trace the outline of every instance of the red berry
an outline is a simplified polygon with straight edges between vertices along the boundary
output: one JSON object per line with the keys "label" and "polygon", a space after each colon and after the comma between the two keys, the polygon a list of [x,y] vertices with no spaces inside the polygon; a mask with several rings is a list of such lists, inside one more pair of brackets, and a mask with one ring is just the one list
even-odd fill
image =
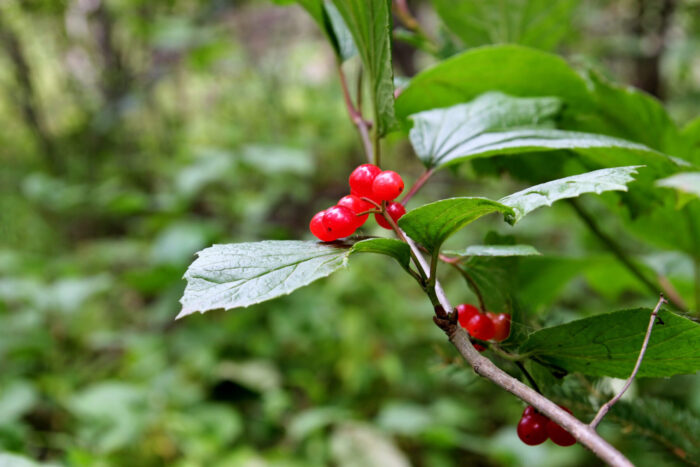
{"label": "red berry", "polygon": [[[386,208],[387,212],[396,223],[406,212],[405,207],[401,203],[393,202],[388,202]],[[387,221],[382,214],[375,214],[375,219],[380,226],[386,229],[392,229],[391,225]]]}
{"label": "red berry", "polygon": [[472,316],[467,323],[467,330],[471,336],[477,339],[486,341],[493,338],[495,331],[493,323],[485,314],[477,314]]}
{"label": "red berry", "polygon": [[547,426],[548,419],[539,413],[534,413],[534,414],[522,417],[517,426],[517,433],[519,438],[526,444],[532,446],[542,444],[548,437],[546,425]]}
{"label": "red berry", "polygon": [[351,174],[349,178],[349,183],[351,190],[351,192],[359,197],[365,197],[372,198],[373,193],[372,189],[374,180],[381,171],[380,167],[370,164],[364,164],[357,167]]}
{"label": "red berry", "polygon": [[480,313],[478,308],[472,305],[468,304],[461,304],[456,307],[458,314],[458,319],[461,326],[466,329],[468,321],[474,316]]}
{"label": "red berry", "polygon": [[320,240],[324,242],[332,241],[337,238],[325,227],[323,223],[323,218],[326,211],[320,211],[314,215],[309,225],[311,233],[315,236]]}
{"label": "red berry", "polygon": [[511,318],[509,314],[505,313],[496,314],[491,312],[487,312],[486,314],[491,320],[494,324],[495,332],[493,339],[498,342],[502,341],[508,338],[510,331]]}
{"label": "red berry", "polygon": [[[576,439],[572,435],[559,425],[552,420],[548,420],[546,427],[546,430],[549,437],[555,444],[562,446],[570,446],[576,443]],[[559,406],[563,409],[571,414],[571,412],[567,407]]]}
{"label": "red berry", "polygon": [[473,343],[474,348],[479,352],[483,352],[486,348],[486,347],[478,343]]}
{"label": "red berry", "polygon": [[534,407],[532,406],[527,406],[523,412],[521,419],[522,418],[538,413]]}
{"label": "red berry", "polygon": [[400,195],[404,188],[404,183],[399,174],[393,171],[384,171],[375,177],[372,186],[372,188],[374,199],[377,199],[389,201],[393,200]]}
{"label": "red berry", "polygon": [[361,216],[357,216],[358,213],[365,212],[372,209],[374,207],[371,203],[364,201],[357,196],[352,194],[344,197],[340,199],[337,205],[346,207],[352,211],[355,215],[355,223],[356,227],[362,226],[368,218],[369,214],[365,214]]}
{"label": "red berry", "polygon": [[345,206],[338,206],[336,205],[326,210],[322,220],[323,224],[329,232],[331,234],[336,238],[346,237],[354,233],[356,226],[355,214]]}

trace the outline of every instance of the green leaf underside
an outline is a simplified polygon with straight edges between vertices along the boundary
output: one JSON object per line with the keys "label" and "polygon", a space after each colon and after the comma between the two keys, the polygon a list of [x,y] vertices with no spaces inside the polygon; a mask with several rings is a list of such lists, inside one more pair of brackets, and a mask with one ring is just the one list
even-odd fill
{"label": "green leaf underside", "polygon": [[352,35],[368,76],[376,124],[380,137],[395,128],[393,72],[391,58],[391,14],[388,0],[333,0],[334,4],[343,18]]}
{"label": "green leaf underside", "polygon": [[679,191],[700,197],[700,172],[682,172],[657,181],[656,184],[658,186],[675,189]]}
{"label": "green leaf underside", "polygon": [[587,193],[595,193],[599,194],[605,191],[627,191],[626,184],[634,180],[631,174],[636,174],[640,165],[597,170],[540,184],[502,198],[499,202],[504,205],[509,206],[513,209],[514,215],[505,217],[509,223],[514,224],[530,212],[543,206],[551,206],[556,200],[575,197]]}
{"label": "green leaf underside", "polygon": [[[499,135],[503,130],[541,125],[546,122],[550,124],[561,108],[561,100],[554,98],[518,98],[495,92],[490,92],[482,95],[468,103],[445,108],[430,110],[411,115],[409,119],[413,121],[413,126],[409,133],[409,138],[418,157],[429,168],[448,164],[453,160],[464,157],[474,157],[484,150],[494,149],[495,139],[484,134],[495,132]],[[490,143],[483,139],[488,138]]]}
{"label": "green leaf underside", "polygon": [[579,75],[562,59],[555,55],[516,45],[499,45],[472,49],[442,62],[416,75],[396,101],[396,113],[398,118],[405,119],[410,115],[421,111],[468,102],[484,92],[497,90],[515,96],[528,97],[557,96],[570,105],[586,108],[592,106],[592,101],[583,78]]}
{"label": "green leaf underside", "polygon": [[183,317],[196,312],[204,312],[216,309],[230,309],[240,307],[245,307],[287,294],[316,280],[327,276],[345,265],[351,250],[346,246],[308,241],[261,241],[263,242],[216,245],[199,252],[198,257],[189,267],[184,277],[188,282],[181,300],[182,309],[177,318]]}
{"label": "green leaf underside", "polygon": [[463,257],[480,256],[493,256],[500,257],[521,256],[542,255],[535,247],[528,245],[473,245],[461,250],[446,250],[442,253]]}
{"label": "green leaf underside", "polygon": [[[578,372],[588,375],[628,378],[638,357],[651,314],[651,309],[641,308],[603,314],[540,330],[531,335],[520,350],[543,363],[556,366],[570,372]],[[654,326],[638,377],[667,377],[679,374],[690,374],[700,370],[700,325],[668,311],[660,311],[660,320]]]}
{"label": "green leaf underside", "polygon": [[355,243],[351,251],[352,253],[363,252],[383,254],[392,257],[397,260],[404,269],[408,269],[410,261],[410,250],[407,244],[399,240],[387,238],[372,238]]}
{"label": "green leaf underside", "polygon": [[297,0],[297,2],[306,10],[322,31],[327,37],[334,51],[339,58],[344,61],[358,53],[353,41],[352,36],[339,12],[331,2],[327,0]]}
{"label": "green leaf underside", "polygon": [[506,215],[515,216],[514,211],[509,207],[497,202],[484,198],[463,197],[446,199],[425,205],[408,212],[399,221],[399,225],[411,238],[432,251],[439,249],[443,242],[454,233],[469,223],[487,214],[494,212],[500,212]]}

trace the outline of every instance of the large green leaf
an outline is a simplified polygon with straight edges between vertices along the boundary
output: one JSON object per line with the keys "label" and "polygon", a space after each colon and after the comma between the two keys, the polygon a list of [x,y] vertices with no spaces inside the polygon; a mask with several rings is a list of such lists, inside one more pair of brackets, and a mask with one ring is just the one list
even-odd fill
{"label": "large green leaf", "polygon": [[245,307],[287,294],[316,280],[329,275],[346,264],[350,249],[345,245],[327,244],[310,241],[261,241],[263,242],[216,245],[199,252],[198,257],[189,267],[184,277],[188,282],[181,300],[182,309],[177,318],[197,312],[203,313],[210,310]]}
{"label": "large green leaf", "polygon": [[353,41],[352,35],[336,7],[328,0],[296,0],[310,15],[328,38],[335,53],[342,60],[346,60],[357,54],[357,50]]}
{"label": "large green leaf", "polygon": [[555,55],[516,45],[500,45],[473,49],[446,60],[416,75],[396,101],[396,112],[400,120],[421,111],[467,102],[488,91],[500,91],[511,95],[525,97],[557,96],[568,104],[576,107],[589,108],[593,105],[585,81],[562,59]]}
{"label": "large green leaf", "polygon": [[[556,366],[570,372],[580,372],[587,375],[625,378],[630,375],[639,354],[651,313],[651,309],[641,308],[603,314],[544,329],[533,333],[523,345],[521,351],[546,364]],[[700,370],[700,325],[668,311],[660,311],[660,319],[653,328],[649,344],[637,377],[666,377],[678,374],[689,374]]]}
{"label": "large green leaf", "polygon": [[497,43],[516,43],[543,49],[553,49],[565,36],[570,30],[571,17],[579,0],[510,0],[500,1],[496,4],[481,0],[433,0],[436,11],[447,26],[469,47]]}
{"label": "large green leaf", "polygon": [[636,174],[639,166],[631,166],[598,170],[560,179],[537,185],[505,197],[499,200],[500,203],[513,208],[514,216],[506,216],[507,222],[514,224],[531,211],[543,206],[549,206],[554,202],[562,199],[576,197],[586,193],[601,193],[605,191],[627,191],[627,184],[634,180],[631,174]]}
{"label": "large green leaf", "polygon": [[464,198],[453,198],[442,200],[422,206],[407,213],[399,220],[399,226],[413,239],[432,251],[439,249],[443,242],[454,233],[469,223],[487,214],[494,212],[500,212],[506,215],[515,215],[511,208],[497,202],[484,198],[462,197]]}
{"label": "large green leaf", "polygon": [[662,152],[687,159],[685,145],[679,136],[679,130],[660,101],[648,94],[631,86],[617,85],[606,80],[597,73],[588,72],[588,80],[596,107],[594,111],[582,117],[568,122],[567,128],[615,136],[639,143]]}
{"label": "large green leaf", "polygon": [[455,105],[451,107],[425,111],[414,114],[409,117],[414,124],[408,135],[417,155],[428,168],[447,164],[456,159],[478,156],[482,152],[493,148],[493,144],[484,147],[480,137],[492,138],[486,133],[497,133],[517,128],[541,126],[547,123],[551,128],[553,119],[561,109],[561,100],[554,98],[518,98],[495,92],[481,95],[469,103]]}
{"label": "large green leaf", "polygon": [[372,101],[377,128],[380,135],[384,135],[395,127],[393,72],[391,58],[391,47],[392,19],[388,0],[332,0],[342,16],[350,31],[369,77]]}

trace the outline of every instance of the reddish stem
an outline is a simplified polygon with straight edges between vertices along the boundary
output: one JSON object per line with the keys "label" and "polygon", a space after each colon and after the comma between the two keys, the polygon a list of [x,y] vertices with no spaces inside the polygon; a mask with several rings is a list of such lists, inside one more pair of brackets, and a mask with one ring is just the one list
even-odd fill
{"label": "reddish stem", "polygon": [[425,172],[419,177],[411,188],[406,194],[401,201],[401,204],[405,206],[407,203],[422,187],[432,175],[434,173],[434,169],[432,168]]}

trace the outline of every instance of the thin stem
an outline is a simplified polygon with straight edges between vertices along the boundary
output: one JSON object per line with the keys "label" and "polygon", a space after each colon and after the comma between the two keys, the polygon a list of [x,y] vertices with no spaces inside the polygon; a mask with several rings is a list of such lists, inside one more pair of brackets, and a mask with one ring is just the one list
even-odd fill
{"label": "thin stem", "polygon": [[700,314],[700,258],[694,258],[693,265],[694,263],[694,274],[695,302],[695,306],[696,314]]}
{"label": "thin stem", "polygon": [[432,175],[434,173],[434,169],[432,168],[425,172],[419,177],[411,188],[406,194],[401,201],[401,204],[405,206],[407,203],[422,187]]}
{"label": "thin stem", "polygon": [[526,369],[523,363],[519,361],[515,361],[515,363],[529,382],[533,389],[539,393],[542,394],[542,393],[534,379]]}
{"label": "thin stem", "polygon": [[[656,294],[662,289],[660,285],[656,284],[646,277],[639,268],[629,257],[625,251],[608,235],[602,231],[590,214],[585,211],[577,201],[569,198],[569,202],[583,222],[585,223],[591,232],[595,234],[628,270],[654,294]],[[684,304],[673,300],[674,305],[683,310],[685,309]]]}
{"label": "thin stem", "polygon": [[468,283],[476,295],[479,303],[480,308],[482,312],[486,312],[487,310],[483,296],[478,286],[471,276],[466,270],[462,268],[456,263],[450,262],[451,265],[456,268]]}
{"label": "thin stem", "polygon": [[596,415],[589,425],[591,428],[595,429],[615,403],[618,402],[623,395],[632,383],[640,367],[647,348],[648,344],[655,321],[662,304],[667,302],[662,293],[659,300],[652,312],[640,352],[633,370],[620,392],[601,407]]}
{"label": "thin stem", "polygon": [[348,87],[344,72],[340,63],[337,66],[345,104],[351,120],[356,126],[360,135],[365,153],[366,156],[369,163],[376,163],[375,155],[370,138],[369,131],[371,124],[363,118],[361,113],[354,105],[348,89]]}
{"label": "thin stem", "polygon": [[435,42],[423,29],[420,24],[410,11],[406,0],[393,0],[393,10],[394,12],[401,22],[406,28],[414,33],[424,41],[428,45],[430,53],[435,54],[439,51],[439,47]]}

